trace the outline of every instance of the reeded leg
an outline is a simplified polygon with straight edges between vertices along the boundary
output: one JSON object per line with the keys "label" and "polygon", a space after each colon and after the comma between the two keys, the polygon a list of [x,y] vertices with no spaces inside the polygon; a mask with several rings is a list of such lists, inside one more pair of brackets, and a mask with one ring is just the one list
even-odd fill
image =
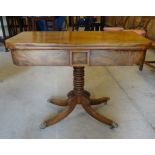
{"label": "reeded leg", "polygon": [[65,109],[61,112],[56,115],[50,119],[42,123],[40,127],[41,128],[43,129],[60,121],[69,115],[74,109],[76,105],[72,105],[74,104],[70,105],[67,107],[65,108],[67,109]]}
{"label": "reeded leg", "polygon": [[50,103],[61,106],[67,106],[68,105],[67,100],[55,99],[52,99],[48,100]]}
{"label": "reeded leg", "polygon": [[111,99],[108,97],[103,97],[101,98],[95,99],[91,99],[90,104],[93,105],[97,105],[102,103],[107,104],[107,101]]}
{"label": "reeded leg", "polygon": [[91,107],[90,102],[88,99],[84,99],[82,103],[82,105],[86,112],[99,121],[110,126],[111,128],[115,128],[118,127],[118,124],[113,121],[110,119],[109,119],[102,115],[97,112]]}

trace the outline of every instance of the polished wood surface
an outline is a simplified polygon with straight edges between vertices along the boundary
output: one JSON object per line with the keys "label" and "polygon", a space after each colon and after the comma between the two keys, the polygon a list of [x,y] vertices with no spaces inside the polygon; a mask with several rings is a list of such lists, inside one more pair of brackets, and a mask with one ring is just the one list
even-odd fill
{"label": "polished wood surface", "polygon": [[86,31],[72,32],[66,31],[56,32],[58,31],[52,32],[39,32],[33,31],[35,32],[23,32],[7,40],[6,39],[6,44],[7,48],[14,49],[20,49],[25,48],[23,49],[31,47],[31,49],[39,48],[43,47],[41,48],[47,47],[44,49],[55,47],[59,48],[59,46],[68,47],[80,46],[80,48],[90,46],[87,48],[94,47],[101,47],[105,48],[106,47],[109,49],[113,49],[112,47],[118,48],[120,49],[122,47],[126,48],[130,47],[132,48],[136,47],[140,49],[143,48],[143,49],[148,47],[152,43],[147,39],[145,38],[140,36],[133,32],[123,32],[125,31],[117,32],[112,32],[96,31],[92,32],[90,31]]}
{"label": "polished wood surface", "polygon": [[18,65],[27,66],[34,66],[38,65],[43,66],[43,65],[48,66],[88,66],[86,65],[93,66],[118,65],[124,65],[143,64],[141,63],[144,59],[146,49],[152,44],[149,40],[142,37],[133,32],[102,32],[104,31],[98,32],[87,32],[68,32],[24,32],[17,35],[7,40],[6,41],[6,46],[11,49],[14,64]]}

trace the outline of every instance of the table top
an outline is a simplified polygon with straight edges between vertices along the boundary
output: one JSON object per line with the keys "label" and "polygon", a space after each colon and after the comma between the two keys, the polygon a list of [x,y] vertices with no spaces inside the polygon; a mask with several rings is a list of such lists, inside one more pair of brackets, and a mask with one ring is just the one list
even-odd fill
{"label": "table top", "polygon": [[81,66],[87,65],[92,66],[99,65],[103,66],[108,65],[125,65],[140,64],[144,58],[146,50],[151,45],[151,41],[139,35],[134,32],[127,32],[121,31],[117,32],[95,31],[71,31],[73,32],[67,31],[58,31],[48,32],[42,31],[40,32],[35,31],[31,32],[23,32],[11,38],[6,40],[6,47],[12,50],[11,52],[14,64],[19,65],[25,65],[30,66],[35,65],[40,66],[44,65],[51,66],[72,66],[83,65]]}
{"label": "table top", "polygon": [[26,31],[28,32],[23,32],[11,38],[6,40],[6,47],[10,49],[19,49],[34,48],[32,49],[38,48],[45,49],[43,48],[60,47],[89,47],[106,47],[110,49],[110,48],[114,47],[116,50],[117,46],[118,48],[123,47],[140,47],[147,48],[151,45],[151,41],[139,35],[134,32],[129,32],[121,31],[115,32],[95,31],[51,31],[53,32],[45,31]]}

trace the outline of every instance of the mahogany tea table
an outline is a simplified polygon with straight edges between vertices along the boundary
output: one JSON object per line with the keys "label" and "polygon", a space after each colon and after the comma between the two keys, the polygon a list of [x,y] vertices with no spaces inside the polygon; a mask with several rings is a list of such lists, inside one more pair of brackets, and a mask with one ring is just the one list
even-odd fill
{"label": "mahogany tea table", "polygon": [[77,32],[61,31],[45,32],[34,31],[30,32],[23,32],[11,38],[6,40],[6,47],[11,50],[12,57],[14,65],[23,66],[73,66],[73,89],[67,95],[67,100],[53,99],[48,100],[54,104],[61,106],[65,106],[66,108],[55,116],[49,119],[42,123],[41,128],[44,128],[54,124],[60,121],[69,115],[73,111],[77,104],[79,104],[84,108],[86,112],[99,121],[108,125],[112,128],[118,127],[118,124],[112,120],[100,114],[93,109],[93,105],[97,105],[102,103],[106,104],[110,97],[104,97],[96,99],[92,99],[90,93],[84,89],[84,66],[124,66],[136,64],[140,65],[139,69],[142,70],[143,62],[145,58],[146,50],[151,46],[151,42],[147,39],[139,35],[134,32],[127,32],[121,31],[117,32],[91,31],[81,31]]}

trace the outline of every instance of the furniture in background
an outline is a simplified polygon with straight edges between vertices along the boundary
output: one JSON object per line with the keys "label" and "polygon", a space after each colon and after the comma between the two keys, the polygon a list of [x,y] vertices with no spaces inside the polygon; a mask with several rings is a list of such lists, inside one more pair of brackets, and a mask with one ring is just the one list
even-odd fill
{"label": "furniture in background", "polygon": [[1,15],[0,18],[0,24],[2,32],[2,36],[0,36],[0,43],[1,41],[4,46],[4,49],[7,53],[8,51],[8,50],[5,46],[5,39],[9,38],[8,37],[6,33],[6,29],[4,25],[4,19]]}
{"label": "furniture in background", "polygon": [[[97,30],[103,31],[101,30],[108,31],[123,31],[121,30],[129,31],[133,31],[140,35],[145,36],[148,23],[149,23],[150,19],[148,16],[144,17],[140,16],[108,16],[106,17],[102,16],[101,15],[99,23],[91,20],[89,22],[85,23],[87,18],[90,19],[94,17],[95,19],[95,16],[89,16],[81,18],[79,17],[81,16],[76,16],[75,20],[75,24],[73,26],[73,30],[78,30],[80,26],[86,27],[85,30],[89,30],[92,31]],[[82,19],[84,19],[84,20],[82,23]],[[101,28],[98,28],[99,27]]]}
{"label": "furniture in background", "polygon": [[123,31],[121,30],[127,31],[131,31],[135,32],[140,35],[145,36],[147,32],[147,25],[148,25],[150,21],[150,17],[146,16],[109,16],[111,17],[106,17],[106,26],[104,27],[104,31]]}
{"label": "furniture in background", "polygon": [[65,28],[66,21],[65,16],[7,16],[7,22],[9,34],[10,37],[15,35],[23,31],[52,31],[67,30],[64,28],[61,29],[61,25],[62,27],[64,26]]}
{"label": "furniture in background", "polygon": [[[155,17],[153,16],[149,17],[150,19],[150,21],[147,26],[147,32],[146,37],[152,41],[152,47],[151,45],[150,49],[153,54],[155,54]],[[145,59],[145,62],[144,63],[149,66],[155,69],[155,64],[154,66],[155,60],[152,59],[148,60],[150,59]]]}
{"label": "furniture in background", "polygon": [[59,113],[55,116],[45,121],[41,126],[43,128],[47,127],[56,123],[60,121],[69,115],[73,111],[77,104],[79,104],[84,108],[86,112],[99,121],[108,125],[112,128],[114,128],[118,126],[116,122],[100,114],[93,109],[93,105],[97,105],[102,103],[106,104],[110,97],[104,97],[97,99],[92,99],[90,93],[84,89],[84,70],[85,66],[103,66],[116,65],[123,66],[128,65],[139,64],[141,69],[141,65],[145,58],[145,54],[147,49],[151,46],[151,42],[147,39],[133,32],[127,32],[123,31],[117,32],[91,31],[87,31],[71,32],[67,31],[63,32],[35,32],[24,32],[17,35],[7,40],[6,41],[6,45],[11,51],[12,56],[14,64],[20,66],[69,66],[73,67],[73,89],[67,95],[67,100],[53,99],[49,99],[50,103],[66,107],[63,111]]}
{"label": "furniture in background", "polygon": [[9,37],[11,37],[23,31],[28,31],[29,29],[28,20],[26,16],[6,16],[7,25],[9,34]]}
{"label": "furniture in background", "polygon": [[4,17],[0,16],[0,23],[2,32],[2,36],[0,36],[0,41],[4,43],[6,43],[4,41],[6,38],[6,34],[4,24],[3,18]]}
{"label": "furniture in background", "polygon": [[1,39],[5,40],[6,38],[6,34],[4,24],[3,18],[4,17],[0,16],[0,22],[2,33],[3,36],[1,36]]}
{"label": "furniture in background", "polygon": [[38,30],[39,32],[39,30],[42,31],[54,31],[55,29],[55,17],[53,16],[31,16],[33,17],[28,17],[28,20],[29,24],[28,22],[29,28],[29,30],[34,31]]}
{"label": "furniture in background", "polygon": [[72,25],[72,31],[79,31],[79,29],[83,27],[83,30],[86,31],[103,31],[103,30],[105,23],[105,17],[103,16],[85,16],[81,18],[80,16],[76,16],[73,24]]}
{"label": "furniture in background", "polygon": [[112,19],[112,26],[110,23],[109,25],[107,20],[107,23],[104,27],[103,30],[106,31],[120,31],[124,30],[125,25],[129,17],[127,16],[115,16],[111,17]]}
{"label": "furniture in background", "polygon": [[125,31],[131,31],[136,32],[136,33],[145,37],[147,33],[147,27],[151,19],[150,17],[146,16],[138,16],[140,17],[136,16],[132,16],[128,17],[128,21],[127,19],[124,29],[125,27]]}
{"label": "furniture in background", "polygon": [[[125,30],[130,31],[128,30],[135,31],[135,32],[144,36],[146,33],[146,29],[149,22],[150,17],[148,16],[143,17],[141,16],[94,16],[84,16],[86,17],[78,16],[74,16],[70,17],[67,17],[66,27],[68,27],[68,25],[71,25],[73,29],[74,30],[78,30],[81,25],[86,28],[85,29],[85,30],[100,31],[104,30],[105,31],[118,31]],[[43,21],[44,25],[44,30],[50,31],[56,30],[54,22],[55,20],[58,16],[32,16],[7,16],[7,20],[9,32],[9,35],[10,37],[15,35],[23,31],[30,31],[37,30],[37,22],[39,21]],[[83,23],[82,20],[82,19],[84,19]],[[90,20],[90,19],[94,19],[95,20]]]}

